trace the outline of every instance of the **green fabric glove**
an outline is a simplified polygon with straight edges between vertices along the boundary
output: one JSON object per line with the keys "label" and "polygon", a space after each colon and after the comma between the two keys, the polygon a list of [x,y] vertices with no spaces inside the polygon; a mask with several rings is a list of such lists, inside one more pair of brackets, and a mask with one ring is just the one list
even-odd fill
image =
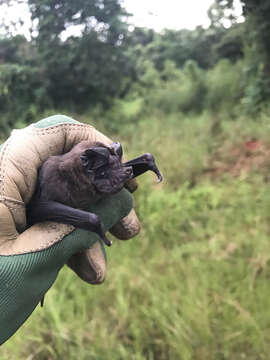
{"label": "green fabric glove", "polygon": [[[58,115],[46,119],[36,124],[22,130],[15,130],[0,150],[0,344],[4,343],[23,323],[29,316],[53,284],[61,268],[67,263],[84,280],[90,283],[100,283],[104,280],[106,270],[105,251],[102,242],[96,234],[79,229],[75,229],[71,226],[49,222],[37,224],[26,230],[25,215],[25,206],[32,196],[35,186],[37,170],[42,162],[50,155],[63,153],[70,150],[76,143],[86,139],[98,140],[107,143],[112,142],[92,127],[63,116]],[[89,204],[89,210],[99,215],[106,228],[120,238],[126,239],[135,236],[139,231],[139,224],[133,209],[132,195],[124,188],[119,194],[111,196],[95,205]]]}

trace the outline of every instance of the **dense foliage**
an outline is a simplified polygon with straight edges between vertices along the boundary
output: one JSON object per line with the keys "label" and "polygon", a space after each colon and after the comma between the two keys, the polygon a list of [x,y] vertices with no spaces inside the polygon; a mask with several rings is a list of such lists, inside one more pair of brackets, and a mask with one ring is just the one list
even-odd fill
{"label": "dense foliage", "polygon": [[[8,36],[0,38],[0,106],[2,113],[0,128],[4,131],[14,126],[33,121],[40,113],[50,109],[80,112],[92,109],[107,109],[110,118],[110,128],[117,129],[123,124],[123,119],[115,119],[115,104],[138,95],[142,98],[144,105],[150,102],[148,97],[158,99],[164,96],[165,108],[177,108],[182,111],[200,111],[206,107],[216,111],[221,102],[230,104],[229,108],[243,106],[243,111],[256,111],[269,99],[269,37],[269,3],[261,0],[259,4],[243,0],[245,23],[238,23],[233,10],[234,2],[216,0],[209,10],[211,25],[207,30],[199,26],[194,30],[166,30],[160,33],[140,28],[130,29],[127,24],[128,16],[123,9],[119,0],[70,1],[56,0],[28,0],[32,21],[32,40],[28,41],[22,36]],[[213,82],[213,76],[223,76],[221,68],[226,66],[236,72],[239,82],[233,90],[220,94],[216,87],[220,81]],[[78,36],[68,34],[70,28],[78,30]],[[0,4],[15,4],[9,0],[1,0]],[[220,64],[224,59],[229,62]]]}
{"label": "dense foliage", "polygon": [[[191,60],[200,72],[214,67],[220,59],[228,59],[232,64],[243,58],[244,48],[243,36],[245,24],[234,24],[230,29],[226,29],[211,15],[212,25],[209,29],[198,28],[194,30],[167,30],[162,33],[156,33],[151,30],[137,28],[129,31],[126,21],[127,15],[118,0],[74,1],[28,0],[32,21],[32,40],[28,41],[22,36],[9,36],[0,38],[0,106],[2,114],[0,128],[4,131],[14,126],[33,121],[38,114],[48,109],[63,109],[80,112],[90,108],[110,108],[115,100],[130,96],[138,91],[142,93],[147,88],[155,91],[157,83],[155,73],[166,72],[169,60],[177,71],[189,67],[185,64]],[[180,84],[178,89],[175,78],[171,88],[177,93],[190,91]],[[67,35],[70,28],[77,28],[81,36]],[[195,104],[194,110],[199,110],[205,105],[202,98],[199,104]],[[202,90],[204,80],[200,79],[195,93]],[[165,76],[159,85],[163,88],[167,86],[168,78]],[[244,85],[248,95],[251,91],[248,81]],[[184,102],[193,101],[188,95],[183,94]],[[14,4],[14,2],[7,0],[1,0],[0,4]],[[183,110],[191,110],[192,103],[184,105]],[[258,94],[256,103],[264,99],[262,95]],[[121,126],[121,118],[118,123],[111,126],[115,128]],[[190,98],[185,100],[185,95]]]}
{"label": "dense foliage", "polygon": [[[97,103],[108,105],[112,98],[121,95],[125,88],[125,78],[129,68],[129,64],[125,55],[125,45],[124,41],[127,31],[127,24],[123,21],[125,13],[117,0],[91,1],[36,1],[32,0],[28,2],[32,17],[32,40],[27,42],[20,37],[1,38],[0,43],[0,60],[1,88],[5,88],[0,92],[1,101],[8,109],[7,113],[14,119],[18,113],[22,113],[22,106],[24,111],[25,121],[32,121],[34,116],[33,111],[39,112],[49,107],[53,108],[71,106],[75,105],[79,108],[84,108]],[[63,40],[63,33],[71,27],[79,27],[82,36],[70,36]],[[19,97],[22,91],[24,97]]]}

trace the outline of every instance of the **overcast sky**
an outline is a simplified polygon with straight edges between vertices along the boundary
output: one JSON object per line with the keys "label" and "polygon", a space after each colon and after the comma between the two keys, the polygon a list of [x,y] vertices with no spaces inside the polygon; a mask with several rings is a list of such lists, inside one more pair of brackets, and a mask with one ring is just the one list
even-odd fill
{"label": "overcast sky", "polygon": [[129,21],[131,21],[138,26],[151,27],[158,31],[162,30],[164,28],[178,29],[183,28],[193,29],[198,25],[209,26],[209,21],[207,15],[207,11],[214,0],[139,0],[124,0],[125,7],[129,12],[134,14],[134,18]]}
{"label": "overcast sky", "polygon": [[[209,22],[207,15],[207,11],[214,0],[133,0],[123,0],[123,4],[126,8],[128,12],[133,14],[134,16],[128,20],[136,26],[154,28],[157,32],[165,28],[175,29],[179,29],[183,28],[192,29],[199,25],[208,26]],[[19,30],[29,37],[28,31],[30,24],[30,16],[26,5],[23,4],[15,6],[11,9],[0,7],[1,19],[4,14],[4,22],[9,23],[12,21],[17,22],[20,16],[24,19],[24,26]],[[67,36],[70,34],[76,34],[76,29],[69,29]]]}

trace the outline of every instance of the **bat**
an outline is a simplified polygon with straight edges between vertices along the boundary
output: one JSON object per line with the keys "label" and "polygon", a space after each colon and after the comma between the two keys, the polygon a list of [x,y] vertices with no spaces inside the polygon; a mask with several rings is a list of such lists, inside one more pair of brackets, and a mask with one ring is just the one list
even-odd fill
{"label": "bat", "polygon": [[146,153],[134,159],[124,163],[122,161],[123,152],[120,142],[115,142],[108,146],[100,143],[90,145],[88,141],[82,141],[71,149],[70,151],[62,155],[50,156],[41,166],[38,171],[38,176],[36,188],[34,194],[27,207],[27,222],[29,226],[42,221],[53,221],[70,225],[96,233],[99,235],[106,245],[110,246],[112,243],[106,236],[103,223],[96,214],[86,211],[90,203],[95,203],[109,195],[117,193],[126,185],[128,181],[150,170],[156,173],[159,182],[162,181],[162,176],[156,164],[152,154]]}

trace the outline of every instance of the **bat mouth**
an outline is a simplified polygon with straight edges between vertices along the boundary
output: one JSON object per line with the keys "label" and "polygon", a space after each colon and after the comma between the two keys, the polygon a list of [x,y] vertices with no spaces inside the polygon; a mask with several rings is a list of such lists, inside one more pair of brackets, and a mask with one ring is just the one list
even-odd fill
{"label": "bat mouth", "polygon": [[126,166],[126,164],[123,165],[123,166],[126,178],[125,181],[128,181],[132,179],[133,177],[134,179],[134,175],[133,168],[132,166]]}
{"label": "bat mouth", "polygon": [[100,194],[114,194],[120,191],[124,187],[126,183],[134,177],[133,170],[134,169],[130,166],[122,166],[122,167],[117,170],[119,170],[117,176],[112,176],[109,180],[109,178],[104,181],[93,179],[92,184],[94,187],[96,192]]}

